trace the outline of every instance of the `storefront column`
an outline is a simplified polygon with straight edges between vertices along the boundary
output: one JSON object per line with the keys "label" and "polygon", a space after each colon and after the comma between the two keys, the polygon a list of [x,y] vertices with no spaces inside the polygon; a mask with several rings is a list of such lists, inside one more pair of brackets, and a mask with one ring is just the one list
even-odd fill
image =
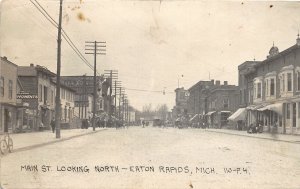
{"label": "storefront column", "polygon": [[283,131],[282,129],[283,134],[286,134],[286,103],[283,103],[283,111],[281,112],[283,112],[282,116],[283,114],[282,119],[282,125]]}

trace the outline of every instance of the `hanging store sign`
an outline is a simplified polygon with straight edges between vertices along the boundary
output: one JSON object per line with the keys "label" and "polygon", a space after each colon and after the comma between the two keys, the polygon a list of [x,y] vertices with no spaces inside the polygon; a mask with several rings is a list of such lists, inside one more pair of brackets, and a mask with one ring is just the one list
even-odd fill
{"label": "hanging store sign", "polygon": [[17,95],[17,99],[38,99],[38,95],[34,94],[27,93],[23,92],[22,92],[18,94]]}

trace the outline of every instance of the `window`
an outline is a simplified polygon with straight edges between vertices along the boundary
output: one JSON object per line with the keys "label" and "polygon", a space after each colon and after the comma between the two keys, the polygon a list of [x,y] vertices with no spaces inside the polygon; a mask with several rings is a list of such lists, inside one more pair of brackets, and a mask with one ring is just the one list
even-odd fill
{"label": "window", "polygon": [[287,90],[288,92],[292,91],[292,73],[287,73]]}
{"label": "window", "polygon": [[11,80],[9,80],[9,88],[8,93],[9,91],[8,95],[9,99],[12,99],[13,91],[13,81]]}
{"label": "window", "polygon": [[285,91],[285,74],[282,74],[282,91]]}
{"label": "window", "polygon": [[297,71],[297,91],[300,91],[300,71]]}
{"label": "window", "polygon": [[283,96],[291,95],[291,91],[292,92],[294,87],[293,86],[293,71],[289,70],[284,70],[280,75],[279,73],[280,87],[280,95]]}
{"label": "window", "polygon": [[51,104],[53,104],[54,100],[54,92],[55,91],[51,90]]}
{"label": "window", "polygon": [[261,83],[257,83],[257,98],[261,98]]}
{"label": "window", "polygon": [[43,87],[40,83],[39,88],[39,100],[41,103],[43,96]]}
{"label": "window", "polygon": [[269,96],[270,95],[269,88],[269,79],[267,79],[265,83],[265,88],[266,92],[265,96]]}
{"label": "window", "polygon": [[270,95],[273,96],[275,95],[275,79],[273,78],[271,78],[270,83]]}
{"label": "window", "polygon": [[224,99],[223,101],[223,105],[224,109],[228,109],[229,105],[229,99]]}
{"label": "window", "polygon": [[300,102],[298,102],[298,118],[300,118]]}
{"label": "window", "polygon": [[290,119],[290,104],[286,104],[286,118],[289,119]]}
{"label": "window", "polygon": [[0,94],[3,98],[4,94],[4,77],[1,77],[0,80]]}

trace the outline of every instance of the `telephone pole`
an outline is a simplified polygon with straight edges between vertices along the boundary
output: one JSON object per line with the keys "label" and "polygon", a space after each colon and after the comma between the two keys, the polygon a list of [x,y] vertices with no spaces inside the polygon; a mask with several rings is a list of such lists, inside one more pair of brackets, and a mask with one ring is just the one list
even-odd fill
{"label": "telephone pole", "polygon": [[94,76],[93,81],[94,79],[94,84],[93,89],[94,87],[93,94],[93,114],[92,123],[93,131],[95,131],[95,123],[96,105],[97,93],[96,86],[97,88],[96,77],[96,59],[97,55],[105,55],[106,53],[105,54],[106,49],[103,49],[107,46],[105,45],[97,45],[100,44],[106,44],[106,42],[101,42],[93,41],[95,42],[87,41],[86,42],[86,46],[85,44],[86,49],[84,50],[86,50],[85,54],[93,54],[94,56]]}
{"label": "telephone pole", "polygon": [[118,111],[119,109],[118,116],[121,121],[121,108],[122,96],[122,92],[124,94],[125,93],[125,89],[121,87],[119,87],[119,107]]}
{"label": "telephone pole", "polygon": [[121,81],[119,81],[115,80],[115,100],[114,98],[115,104],[114,102],[115,106],[115,111],[114,112],[116,118],[117,116],[117,96],[118,92],[117,89],[121,87]]}
{"label": "telephone pole", "polygon": [[109,121],[111,124],[112,108],[112,91],[113,81],[117,79],[118,79],[118,70],[103,70],[105,71],[104,76],[109,79],[109,83],[110,87],[109,85],[110,90],[109,95],[109,105],[108,109],[109,117]]}
{"label": "telephone pole", "polygon": [[57,65],[56,84],[56,96],[55,103],[56,101],[55,108],[55,122],[56,134],[56,138],[61,138],[60,127],[61,110],[60,91],[60,81],[61,63],[61,39],[62,21],[62,6],[63,0],[60,0],[59,17],[58,31],[57,48]]}

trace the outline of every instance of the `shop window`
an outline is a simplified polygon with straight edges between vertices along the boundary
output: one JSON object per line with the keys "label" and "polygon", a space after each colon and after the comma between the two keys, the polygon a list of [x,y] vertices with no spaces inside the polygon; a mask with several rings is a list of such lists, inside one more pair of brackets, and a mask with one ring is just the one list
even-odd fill
{"label": "shop window", "polygon": [[9,84],[8,87],[9,85],[8,95],[9,99],[12,99],[13,89],[13,81],[11,80],[9,80]]}
{"label": "shop window", "polygon": [[1,77],[0,80],[0,94],[3,98],[4,94],[4,77]]}

